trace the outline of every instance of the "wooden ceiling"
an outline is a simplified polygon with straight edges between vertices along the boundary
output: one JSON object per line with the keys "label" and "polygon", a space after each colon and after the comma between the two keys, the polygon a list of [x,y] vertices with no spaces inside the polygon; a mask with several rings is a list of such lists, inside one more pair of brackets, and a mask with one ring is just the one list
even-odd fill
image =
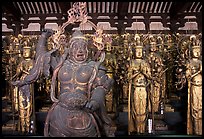
{"label": "wooden ceiling", "polygon": [[[149,31],[149,26],[150,22],[158,21],[162,23],[164,27],[169,27],[172,32],[178,31],[178,28],[184,26],[185,22],[188,20],[183,17],[188,16],[195,16],[196,18],[194,21],[198,23],[198,30],[202,29],[202,2],[187,2],[165,1],[163,2],[87,2],[87,8],[88,16],[90,16],[92,22],[96,24],[99,22],[109,22],[111,26],[117,28],[118,33],[123,33],[126,27],[131,27],[132,23],[135,22],[134,16],[142,16],[145,18],[137,20],[145,23],[145,27],[147,32]],[[8,28],[15,28],[17,34],[22,27],[27,28],[29,23],[40,23],[42,29],[46,23],[56,23],[61,26],[67,19],[67,12],[72,6],[73,2],[13,2],[6,2],[4,1],[2,5],[2,16],[5,20],[1,22],[6,24]],[[151,19],[150,16],[161,16],[161,18],[155,19]],[[39,17],[41,20],[30,20],[31,17]],[[46,17],[56,17],[56,20],[47,20]],[[97,18],[100,16],[107,16],[110,18]],[[171,24],[166,24],[169,22]]]}

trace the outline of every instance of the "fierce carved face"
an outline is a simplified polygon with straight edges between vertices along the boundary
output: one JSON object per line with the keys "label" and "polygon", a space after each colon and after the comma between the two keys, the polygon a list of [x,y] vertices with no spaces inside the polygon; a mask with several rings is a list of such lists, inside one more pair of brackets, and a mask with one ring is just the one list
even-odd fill
{"label": "fierce carved face", "polygon": [[82,63],[86,61],[88,57],[88,54],[87,43],[82,40],[83,39],[79,39],[73,43],[70,49],[70,59],[74,62],[78,63]]}

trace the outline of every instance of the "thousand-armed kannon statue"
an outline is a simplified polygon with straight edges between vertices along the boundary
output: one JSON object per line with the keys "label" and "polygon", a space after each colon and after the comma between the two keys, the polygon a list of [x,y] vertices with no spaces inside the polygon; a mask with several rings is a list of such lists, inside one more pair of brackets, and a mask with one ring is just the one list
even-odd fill
{"label": "thousand-armed kannon statue", "polygon": [[[35,82],[42,75],[49,77],[52,72],[51,91],[51,100],[54,102],[47,115],[45,123],[44,132],[44,136],[63,137],[97,137],[104,136],[113,137],[114,135],[115,129],[111,120],[107,115],[104,103],[105,99],[105,94],[108,92],[114,81],[106,75],[106,69],[101,64],[104,60],[105,56],[105,52],[103,51],[105,42],[103,31],[99,29],[91,22],[87,20],[86,3],[81,2],[73,3],[73,7],[68,12],[68,21],[65,23],[55,32],[51,29],[44,29],[38,42],[36,49],[36,61],[29,73],[23,80],[18,80],[12,83],[13,85],[20,86],[25,90],[28,84]],[[98,56],[97,60],[90,60],[88,56],[88,41],[84,36],[80,30],[76,30],[69,41],[69,46],[64,48],[64,52],[61,56],[58,52],[60,45],[60,37],[64,32],[66,25],[73,24],[76,22],[85,23],[90,23],[97,32],[93,35],[93,44],[97,49],[96,55]],[[53,40],[53,49],[49,51],[46,50],[47,40],[51,36]],[[56,81],[60,82],[60,95],[56,98]]]}

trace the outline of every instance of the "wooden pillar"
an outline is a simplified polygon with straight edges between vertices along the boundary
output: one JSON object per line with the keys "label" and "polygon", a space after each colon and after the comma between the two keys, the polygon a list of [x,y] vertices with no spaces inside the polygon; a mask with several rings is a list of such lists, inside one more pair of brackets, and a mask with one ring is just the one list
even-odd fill
{"label": "wooden pillar", "polygon": [[15,21],[13,25],[12,26],[13,32],[14,30],[14,34],[17,38],[18,34],[22,33],[21,32],[21,23],[16,21],[16,23]]}
{"label": "wooden pillar", "polygon": [[197,23],[198,27],[198,33],[201,33],[202,31],[202,21],[203,17],[202,19],[202,13],[198,13],[196,16]]}
{"label": "wooden pillar", "polygon": [[125,33],[126,24],[125,26],[124,24],[124,20],[118,20],[117,31],[118,29],[118,34],[121,35]]}
{"label": "wooden pillar", "polygon": [[45,28],[46,20],[45,22],[46,17],[42,16],[40,18],[41,22],[40,20],[40,31],[41,31]]}
{"label": "wooden pillar", "polygon": [[150,16],[146,14],[145,13],[144,17],[145,31],[145,33],[148,33],[150,30]]}

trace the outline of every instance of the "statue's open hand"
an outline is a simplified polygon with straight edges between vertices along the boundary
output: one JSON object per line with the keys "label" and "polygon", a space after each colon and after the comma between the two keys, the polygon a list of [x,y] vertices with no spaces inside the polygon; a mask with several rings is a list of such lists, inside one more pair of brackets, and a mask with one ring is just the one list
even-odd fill
{"label": "statue's open hand", "polygon": [[87,102],[85,107],[93,111],[97,110],[99,107],[98,101],[97,103],[95,100],[89,100],[91,101]]}
{"label": "statue's open hand", "polygon": [[16,80],[18,81],[11,81],[11,84],[15,86],[18,86],[19,87],[23,85],[23,82],[20,80]]}

